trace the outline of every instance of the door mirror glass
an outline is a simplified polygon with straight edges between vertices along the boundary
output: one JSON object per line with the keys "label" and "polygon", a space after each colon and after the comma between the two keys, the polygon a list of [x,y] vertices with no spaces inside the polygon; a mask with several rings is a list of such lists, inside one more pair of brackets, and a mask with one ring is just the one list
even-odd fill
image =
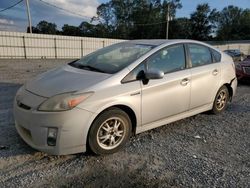
{"label": "door mirror glass", "polygon": [[149,80],[152,79],[162,79],[164,76],[164,72],[160,70],[156,69],[150,69],[146,71],[145,74],[145,78]]}

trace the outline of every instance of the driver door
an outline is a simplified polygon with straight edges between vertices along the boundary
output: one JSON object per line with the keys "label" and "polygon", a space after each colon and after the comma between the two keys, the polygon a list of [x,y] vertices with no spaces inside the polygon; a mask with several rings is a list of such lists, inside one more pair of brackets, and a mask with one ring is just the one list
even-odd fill
{"label": "driver door", "polygon": [[190,101],[190,80],[191,74],[189,69],[186,69],[185,53],[183,44],[177,44],[162,49],[157,52],[151,56],[146,60],[146,70],[154,69],[158,69],[166,73],[162,79],[151,80],[147,83],[142,83],[142,125],[148,124],[186,111],[189,109]]}

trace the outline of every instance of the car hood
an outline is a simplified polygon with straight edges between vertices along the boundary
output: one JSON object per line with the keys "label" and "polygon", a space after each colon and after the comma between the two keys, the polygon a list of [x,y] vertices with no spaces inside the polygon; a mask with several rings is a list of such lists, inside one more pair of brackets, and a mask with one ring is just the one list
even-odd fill
{"label": "car hood", "polygon": [[84,70],[72,67],[68,65],[67,65],[60,68],[53,69],[38,76],[34,79],[26,83],[25,88],[29,91],[35,94],[45,97],[49,97],[62,93],[70,92],[74,91],[78,91],[86,89],[91,86],[100,82],[109,77],[110,77],[110,74],[101,73],[92,71]]}
{"label": "car hood", "polygon": [[245,61],[241,61],[240,64],[242,66],[250,66],[250,60],[243,60]]}

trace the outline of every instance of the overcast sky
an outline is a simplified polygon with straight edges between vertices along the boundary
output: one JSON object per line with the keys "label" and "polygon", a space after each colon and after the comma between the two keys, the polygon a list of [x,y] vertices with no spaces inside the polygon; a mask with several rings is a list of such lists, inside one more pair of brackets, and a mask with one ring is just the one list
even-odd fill
{"label": "overcast sky", "polygon": [[[39,0],[30,0],[30,5],[32,21],[32,25],[35,26],[39,21],[44,20],[51,22],[56,23],[59,29],[61,29],[62,25],[66,24],[78,26],[82,21],[89,21],[91,17],[95,16],[96,12],[96,8],[103,2],[107,2],[109,0],[42,0],[44,1],[58,6],[65,9],[70,10],[81,15],[74,15],[55,8],[47,5]],[[0,30],[16,31],[20,31],[22,32],[26,31],[27,23],[28,24],[25,4],[25,0],[15,7],[6,11],[0,12]],[[198,4],[203,3],[207,3],[213,8],[220,10],[229,5],[233,5],[238,6],[242,8],[250,8],[250,0],[181,0],[183,8],[177,11],[177,17],[188,17],[195,9]],[[12,5],[20,0],[0,0],[0,11],[3,9]]]}

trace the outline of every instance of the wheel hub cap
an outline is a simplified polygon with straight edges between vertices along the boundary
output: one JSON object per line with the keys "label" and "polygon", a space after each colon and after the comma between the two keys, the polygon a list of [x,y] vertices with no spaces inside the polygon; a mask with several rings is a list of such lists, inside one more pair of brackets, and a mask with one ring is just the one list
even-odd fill
{"label": "wheel hub cap", "polygon": [[101,148],[109,150],[112,149],[113,149],[119,145],[123,140],[125,136],[126,127],[124,122],[121,118],[117,117],[112,117],[103,122],[101,126],[99,128],[97,132],[97,142]]}
{"label": "wheel hub cap", "polygon": [[226,103],[227,98],[226,93],[224,90],[222,90],[217,97],[216,104],[216,108],[219,110],[223,109]]}

